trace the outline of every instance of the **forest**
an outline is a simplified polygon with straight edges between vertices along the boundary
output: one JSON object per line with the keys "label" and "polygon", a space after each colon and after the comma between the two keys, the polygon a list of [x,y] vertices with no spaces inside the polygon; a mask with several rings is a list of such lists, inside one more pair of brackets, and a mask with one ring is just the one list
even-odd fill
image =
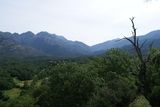
{"label": "forest", "polygon": [[58,59],[40,58],[1,58],[0,63],[0,107],[159,107],[160,103],[160,49],[152,48],[151,44],[147,53],[142,53],[141,46],[142,48],[144,43],[140,44],[136,33],[136,29],[133,22],[134,18],[131,18],[132,25],[133,31],[133,39],[123,37],[130,42],[134,51],[134,53],[129,52],[121,49],[114,48],[107,50],[105,54],[96,56],[88,56],[73,58]]}
{"label": "forest", "polygon": [[139,70],[138,66],[140,63],[139,59],[135,56],[131,55],[126,52],[119,49],[112,49],[107,51],[105,55],[96,57],[86,57],[74,59],[56,60],[43,60],[38,60],[34,59],[30,60],[18,59],[1,60],[0,73],[0,107],[152,107],[159,107],[160,103],[160,70],[160,49],[152,49],[149,53],[151,57],[147,63],[146,67],[147,67],[146,73],[147,91],[145,94],[140,91],[140,86],[144,84],[139,80]]}

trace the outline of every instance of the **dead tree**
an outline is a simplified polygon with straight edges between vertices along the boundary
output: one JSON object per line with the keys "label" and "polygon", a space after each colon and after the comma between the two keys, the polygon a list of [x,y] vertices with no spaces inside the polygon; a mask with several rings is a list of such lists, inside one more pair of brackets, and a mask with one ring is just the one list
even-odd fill
{"label": "dead tree", "polygon": [[142,48],[146,41],[141,44],[139,42],[139,38],[137,36],[136,30],[134,22],[134,17],[132,17],[131,19],[130,17],[131,24],[132,22],[132,27],[133,31],[132,32],[133,38],[124,37],[124,39],[128,40],[132,45],[134,48],[137,55],[138,59],[140,62],[137,66],[138,70],[138,78],[139,82],[138,87],[138,92],[143,95],[147,98],[147,94],[149,91],[149,83],[147,81],[147,74],[146,76],[147,68],[147,63],[149,59],[149,54],[146,59],[146,57],[143,57],[142,50]]}

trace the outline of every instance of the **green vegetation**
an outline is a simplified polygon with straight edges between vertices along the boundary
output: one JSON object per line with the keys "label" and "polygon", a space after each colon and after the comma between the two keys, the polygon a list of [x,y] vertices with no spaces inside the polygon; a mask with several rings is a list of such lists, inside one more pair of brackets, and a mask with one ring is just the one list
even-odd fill
{"label": "green vegetation", "polygon": [[151,106],[148,101],[144,96],[138,96],[130,105],[129,107],[151,107]]}
{"label": "green vegetation", "polygon": [[101,56],[90,57],[86,57],[74,59],[52,60],[45,59],[40,60],[34,59],[30,60],[22,59],[8,59],[0,61],[0,100],[0,107],[159,107],[160,103],[160,53],[160,49],[152,49],[149,54],[150,58],[147,63],[146,78],[150,91],[147,92],[146,96],[142,95],[139,90],[139,86],[140,82],[138,76],[138,64],[140,63],[136,55],[131,55],[126,52],[119,49],[112,49],[107,51],[105,55]]}
{"label": "green vegetation", "polygon": [[8,98],[13,99],[17,98],[20,94],[21,90],[17,88],[12,88],[14,89],[6,90],[4,93],[4,95],[10,97]]}

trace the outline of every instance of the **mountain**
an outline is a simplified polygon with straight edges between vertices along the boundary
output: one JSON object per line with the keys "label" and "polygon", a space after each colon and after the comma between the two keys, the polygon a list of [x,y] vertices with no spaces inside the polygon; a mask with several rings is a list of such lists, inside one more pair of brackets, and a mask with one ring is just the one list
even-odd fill
{"label": "mountain", "polygon": [[[131,52],[133,52],[133,48],[132,46],[127,40],[123,39],[116,39],[108,41],[92,46],[91,47],[83,43],[78,41],[74,41],[68,40],[62,36],[57,35],[55,34],[51,34],[47,32],[40,32],[36,34],[35,34],[30,31],[20,34],[7,32],[0,32],[0,56],[22,57],[31,57],[44,56],[60,58],[72,57],[76,57],[88,55],[97,55],[102,54],[108,50],[108,49],[115,48],[119,48],[123,49],[128,50]],[[144,47],[141,49],[145,52],[149,51],[148,50],[149,45],[153,43],[153,47],[156,48],[160,48],[160,43],[159,45],[160,37],[160,30],[155,30],[157,31],[153,31],[145,35],[138,36],[140,44],[142,44],[145,40]],[[133,39],[133,37],[130,37],[130,39]]]}
{"label": "mountain", "polygon": [[22,33],[22,34],[5,32],[0,32],[0,55],[21,56],[43,56],[62,57],[75,57],[85,55],[89,55],[91,51],[90,52],[90,47],[81,42],[77,41],[72,41],[68,40],[65,38],[64,37],[53,34],[51,34],[47,32],[40,32],[36,34],[33,33],[29,31],[28,32]]}
{"label": "mountain", "polygon": [[[132,50],[132,47],[130,43],[125,39],[115,39],[113,40],[108,41],[98,44],[97,44],[91,47],[92,52],[100,54],[101,53],[103,53],[107,50],[113,48],[120,48],[130,50]],[[144,48],[142,49],[147,51],[149,47],[150,43],[151,45],[153,41],[153,47],[156,48],[160,48],[160,43],[159,45],[160,37],[160,30],[155,30],[157,31],[153,31],[145,35],[138,36],[140,44],[144,43],[143,47]],[[130,37],[130,39],[133,39],[133,37]],[[145,40],[145,44],[144,42]]]}

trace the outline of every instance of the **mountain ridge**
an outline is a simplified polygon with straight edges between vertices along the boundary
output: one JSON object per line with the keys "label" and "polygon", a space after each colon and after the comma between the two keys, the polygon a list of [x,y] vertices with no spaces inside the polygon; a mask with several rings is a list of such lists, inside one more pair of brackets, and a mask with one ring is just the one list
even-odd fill
{"label": "mountain ridge", "polygon": [[[39,51],[45,54],[40,54],[40,56],[46,56],[63,57],[75,57],[84,55],[89,54],[89,46],[88,46],[81,42],[74,41],[68,40],[65,38],[61,36],[59,36],[55,34],[51,34],[47,32],[40,32],[36,34],[35,34],[30,31],[27,32],[19,34],[17,33],[4,32],[0,32],[0,37],[4,39],[4,38],[8,38],[8,40],[11,40],[15,42],[15,46],[16,48],[18,44],[24,48],[32,48],[36,51]],[[38,53],[37,56],[39,56]]]}
{"label": "mountain ridge", "polygon": [[[94,51],[99,51],[106,50],[112,48],[121,48],[125,46],[130,45],[130,44],[127,40],[122,38],[123,39],[115,39],[100,43],[92,46],[91,49]],[[140,43],[144,42],[146,39],[146,45],[147,43],[148,42],[153,40],[153,42],[157,40],[155,39],[159,39],[160,41],[160,30],[155,30],[153,31],[152,31],[144,35],[137,36],[139,39]],[[134,37],[129,37],[131,39]]]}
{"label": "mountain ridge", "polygon": [[[20,34],[19,33],[1,32],[0,30],[0,56],[4,55],[13,56],[45,56],[62,58],[69,57],[77,57],[82,56],[95,55],[105,53],[108,49],[115,48],[119,48],[124,49],[131,50],[130,44],[127,40],[123,39],[115,39],[111,40],[101,43],[91,46],[89,46],[82,42],[78,41],[72,41],[65,38],[65,37],[54,34],[49,33],[45,31],[42,31],[36,34],[30,31],[25,32]],[[160,37],[160,30],[154,30],[144,35],[138,36],[140,43],[142,43],[145,41],[146,41],[145,45],[145,49],[147,49],[148,45],[148,44],[154,43],[153,47],[160,48],[160,43],[159,45]],[[131,40],[134,37],[130,37]]]}

